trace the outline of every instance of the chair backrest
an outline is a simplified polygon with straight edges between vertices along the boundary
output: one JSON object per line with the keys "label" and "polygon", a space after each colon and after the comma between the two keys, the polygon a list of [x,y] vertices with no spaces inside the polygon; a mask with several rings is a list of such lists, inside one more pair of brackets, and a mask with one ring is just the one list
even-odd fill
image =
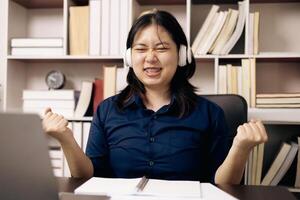
{"label": "chair backrest", "polygon": [[222,94],[218,95],[203,95],[201,96],[215,103],[221,107],[223,109],[231,138],[230,145],[232,144],[232,140],[236,134],[236,133],[238,126],[246,122],[247,122],[247,103],[245,99],[241,96],[233,94]]}

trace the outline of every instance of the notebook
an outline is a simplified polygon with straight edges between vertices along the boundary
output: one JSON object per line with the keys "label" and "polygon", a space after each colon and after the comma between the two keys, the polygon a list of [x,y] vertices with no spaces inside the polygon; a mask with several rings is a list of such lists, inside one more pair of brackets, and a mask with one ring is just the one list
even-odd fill
{"label": "notebook", "polygon": [[42,130],[41,121],[39,116],[31,114],[22,114],[0,113],[0,178],[0,199],[10,200],[29,199],[58,200],[58,192],[56,184],[56,180],[53,174],[49,157],[48,148],[48,144],[45,135]]}
{"label": "notebook", "polygon": [[215,186],[209,183],[201,183],[197,181],[173,181],[154,179],[148,179],[144,177],[140,178],[127,179],[117,178],[105,178],[93,177],[83,184],[76,189],[75,190],[75,194],[86,195],[100,195],[111,197],[112,200],[115,199],[125,200],[130,199],[148,199],[146,200],[155,199],[167,200],[174,199],[172,200],[187,199],[214,199],[231,200],[235,200],[236,198],[226,193]]}

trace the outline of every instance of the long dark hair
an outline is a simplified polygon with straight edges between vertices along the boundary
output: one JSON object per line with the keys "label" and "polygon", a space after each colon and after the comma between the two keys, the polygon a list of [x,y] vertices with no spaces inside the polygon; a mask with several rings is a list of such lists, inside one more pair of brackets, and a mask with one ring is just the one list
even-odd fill
{"label": "long dark hair", "polygon": [[[195,94],[196,88],[187,81],[194,75],[195,69],[195,60],[192,55],[192,62],[182,67],[177,67],[175,74],[171,81],[170,88],[171,94],[175,96],[176,110],[177,116],[181,117],[186,115],[192,111],[196,104],[197,99],[197,95]],[[188,46],[186,37],[180,25],[174,16],[169,13],[165,11],[161,11],[155,10],[155,11],[147,13],[139,17],[134,23],[129,33],[127,40],[127,49],[131,47],[135,36],[138,31],[143,28],[152,24],[155,24],[162,27],[166,29],[171,36],[173,40],[176,44],[178,51],[181,44]],[[125,104],[131,99],[134,94],[137,94],[141,96],[145,94],[145,88],[143,84],[136,76],[131,66],[127,75],[127,80],[128,86],[120,92],[116,101],[117,107],[121,110],[123,109]]]}

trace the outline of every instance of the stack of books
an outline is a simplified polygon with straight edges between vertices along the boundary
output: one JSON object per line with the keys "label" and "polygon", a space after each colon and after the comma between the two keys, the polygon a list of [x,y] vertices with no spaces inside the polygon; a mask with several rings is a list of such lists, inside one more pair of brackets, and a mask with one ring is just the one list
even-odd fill
{"label": "stack of books", "polygon": [[246,15],[247,11],[247,3],[245,0],[238,3],[239,10],[231,9],[227,11],[222,11],[218,12],[219,9],[219,5],[213,5],[210,11],[201,28],[196,36],[194,41],[192,45],[192,50],[195,55],[204,55],[208,53],[225,55],[229,53],[233,48],[238,41],[242,34],[245,26]]}
{"label": "stack of books", "polygon": [[61,38],[13,38],[11,41],[11,55],[18,56],[60,56],[64,55],[63,43],[63,39]]}
{"label": "stack of books", "polygon": [[73,117],[74,115],[75,103],[75,91],[73,90],[24,90],[23,93],[23,112],[30,113],[36,113],[42,115],[40,116],[44,116],[44,112],[47,107],[51,107],[52,111],[65,117]]}
{"label": "stack of books", "polygon": [[71,6],[69,9],[70,13],[69,22],[69,43],[70,55],[87,55],[100,56],[98,55],[107,56],[118,56],[123,55],[126,48],[126,40],[130,25],[130,0],[89,0],[89,6]]}
{"label": "stack of books", "polygon": [[257,94],[256,97],[256,106],[260,108],[299,108],[300,106],[300,93],[276,93],[272,94]]}
{"label": "stack of books", "polygon": [[218,72],[217,70],[218,77],[217,82],[218,80],[218,94],[237,94],[243,96],[247,102],[250,107],[255,107],[256,89],[256,64],[255,59],[251,58],[252,59],[242,59],[241,65],[224,64],[218,66]]}
{"label": "stack of books", "polygon": [[[295,185],[294,183],[295,188],[300,188],[300,160],[299,147],[300,137],[297,137],[298,145],[295,141],[287,142],[283,142],[275,155],[273,160],[263,176],[263,168],[267,167],[263,167],[264,159],[264,144],[257,145],[251,152],[246,166],[246,172],[245,170],[246,175],[245,184],[250,185],[270,185],[274,186],[279,184],[284,179],[285,175],[291,173],[295,173],[294,171],[295,167],[291,167],[294,162],[297,166],[296,166]],[[298,153],[298,159],[296,157]],[[289,172],[289,170],[293,170]]]}

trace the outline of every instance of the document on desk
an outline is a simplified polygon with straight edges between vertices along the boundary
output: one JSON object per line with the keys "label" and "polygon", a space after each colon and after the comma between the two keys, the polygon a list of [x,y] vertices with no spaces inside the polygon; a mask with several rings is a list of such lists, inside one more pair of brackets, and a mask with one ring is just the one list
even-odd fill
{"label": "document on desk", "polygon": [[75,194],[84,194],[97,195],[110,196],[112,200],[172,200],[195,199],[213,200],[217,199],[228,200],[237,200],[234,197],[226,193],[215,186],[209,183],[201,183],[197,181],[173,181],[153,179],[141,178],[130,179],[110,178],[103,178],[93,177],[75,190]]}

